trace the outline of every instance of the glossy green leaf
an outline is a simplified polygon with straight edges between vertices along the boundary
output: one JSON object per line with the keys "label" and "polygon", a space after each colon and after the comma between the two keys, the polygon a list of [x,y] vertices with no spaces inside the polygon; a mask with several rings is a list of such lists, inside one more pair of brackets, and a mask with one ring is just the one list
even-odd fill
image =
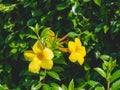
{"label": "glossy green leaf", "polygon": [[78,35],[74,32],[69,32],[68,35],[69,37],[73,38],[77,36]]}
{"label": "glossy green leaf", "polygon": [[112,75],[110,80],[112,81],[110,82],[113,82],[119,78],[120,78],[120,70],[115,71]]}
{"label": "glossy green leaf", "polygon": [[1,85],[0,83],[0,90],[9,90],[7,86],[5,85]]}
{"label": "glossy green leaf", "polygon": [[52,70],[56,72],[63,72],[64,70],[64,68],[60,66],[54,66]]}
{"label": "glossy green leaf", "polygon": [[94,3],[99,6],[101,6],[101,0],[94,0]]}
{"label": "glossy green leaf", "polygon": [[98,83],[98,82],[91,80],[87,82],[90,86],[95,87]]}
{"label": "glossy green leaf", "polygon": [[13,48],[10,52],[13,54],[17,53],[17,49],[15,48]]}
{"label": "glossy green leaf", "polygon": [[66,9],[69,5],[69,3],[67,2],[63,2],[65,3],[59,4],[57,5],[56,9],[58,10],[62,10]]}
{"label": "glossy green leaf", "polygon": [[62,89],[59,85],[55,83],[51,83],[50,85],[52,86],[52,90],[62,90]]}
{"label": "glossy green leaf", "polygon": [[105,35],[108,31],[109,29],[109,26],[108,25],[104,25],[103,27]]}
{"label": "glossy green leaf", "polygon": [[47,74],[51,77],[55,79],[60,81],[60,77],[59,74],[53,71],[47,71]]}
{"label": "glossy green leaf", "polygon": [[101,31],[104,24],[105,23],[101,23],[97,25],[95,29],[95,32],[100,32]]}
{"label": "glossy green leaf", "polygon": [[119,90],[120,88],[120,79],[118,80],[112,84],[110,90]]}
{"label": "glossy green leaf", "polygon": [[63,65],[67,64],[65,61],[65,60],[63,56],[58,57],[54,58],[54,63],[61,64],[65,64]]}
{"label": "glossy green leaf", "polygon": [[42,90],[50,90],[50,86],[47,84],[43,84]]}
{"label": "glossy green leaf", "polygon": [[66,87],[63,83],[62,86],[62,90],[68,90],[67,87],[67,85]]}
{"label": "glossy green leaf", "polygon": [[62,56],[63,55],[61,51],[57,50],[54,50],[54,54],[58,57]]}
{"label": "glossy green leaf", "polygon": [[48,29],[49,30],[50,30],[49,26],[48,28],[43,29],[43,31],[42,31],[40,36],[44,38],[48,37],[47,36]]}
{"label": "glossy green leaf", "polygon": [[75,90],[74,87],[74,80],[72,79],[69,84],[68,89],[69,90]]}
{"label": "glossy green leaf", "polygon": [[110,58],[110,56],[108,55],[102,55],[101,54],[100,59],[104,61],[105,60],[109,60]]}
{"label": "glossy green leaf", "polygon": [[106,74],[104,70],[98,67],[93,69],[95,70],[104,78],[106,78]]}
{"label": "glossy green leaf", "polygon": [[98,82],[96,81],[91,80],[87,82],[88,84],[96,90],[105,90],[103,86]]}
{"label": "glossy green leaf", "polygon": [[40,74],[40,81],[44,80],[46,76],[46,72],[45,71],[41,71]]}
{"label": "glossy green leaf", "polygon": [[36,85],[33,84],[31,88],[31,90],[38,90],[42,87],[42,83],[40,82]]}
{"label": "glossy green leaf", "polygon": [[91,0],[82,0],[85,2],[89,2]]}

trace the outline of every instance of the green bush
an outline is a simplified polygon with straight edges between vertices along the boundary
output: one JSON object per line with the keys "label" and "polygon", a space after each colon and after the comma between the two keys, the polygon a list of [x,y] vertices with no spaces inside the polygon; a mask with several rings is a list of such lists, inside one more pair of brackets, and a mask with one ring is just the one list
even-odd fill
{"label": "green bush", "polygon": [[[120,52],[120,44],[119,40],[120,32],[120,19],[119,21],[120,13],[120,1],[118,0],[59,0],[0,0],[0,50],[0,90],[30,90],[41,90],[39,89],[48,90],[79,90],[83,89],[88,90],[116,90],[120,89],[120,68],[119,64]],[[53,60],[54,64],[53,69],[45,71],[44,69],[41,69],[39,73],[35,74],[28,72],[28,66],[29,62],[25,60],[24,56],[23,54],[25,50],[31,49],[37,38],[34,28],[38,27],[39,33],[43,33],[42,37],[46,38],[46,32],[44,31],[50,29],[60,38],[67,34],[68,34],[67,41],[71,40],[73,41],[75,37],[79,37],[82,43],[82,45],[86,47],[87,54],[85,57],[85,63],[81,66],[77,63],[70,62],[68,58],[69,54],[59,51],[55,49],[53,53],[57,56]],[[62,46],[67,47],[67,42]],[[55,44],[53,47],[57,48]]]}

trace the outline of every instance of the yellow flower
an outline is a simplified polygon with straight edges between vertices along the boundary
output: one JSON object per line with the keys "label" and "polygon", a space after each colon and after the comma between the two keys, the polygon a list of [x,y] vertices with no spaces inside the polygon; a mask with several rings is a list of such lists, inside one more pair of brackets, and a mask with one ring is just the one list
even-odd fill
{"label": "yellow flower", "polygon": [[80,38],[75,38],[75,42],[71,41],[68,42],[68,47],[70,54],[69,58],[71,62],[76,62],[77,60],[79,64],[82,65],[84,62],[84,58],[86,55],[86,51],[84,45],[83,47],[79,39]]}
{"label": "yellow flower", "polygon": [[53,63],[52,59],[54,56],[53,52],[51,51],[52,50],[46,47],[44,49],[43,47],[39,40],[37,41],[35,41],[37,42],[33,45],[32,50],[27,50],[24,52],[24,56],[26,60],[31,61],[28,68],[29,68],[29,71],[33,73],[37,73],[40,69],[40,68],[47,69],[51,69],[53,67]]}

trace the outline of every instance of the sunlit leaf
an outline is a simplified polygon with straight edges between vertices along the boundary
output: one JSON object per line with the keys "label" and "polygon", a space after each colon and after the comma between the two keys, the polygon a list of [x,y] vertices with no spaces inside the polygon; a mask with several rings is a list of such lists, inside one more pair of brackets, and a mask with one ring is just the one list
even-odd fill
{"label": "sunlit leaf", "polygon": [[62,89],[65,90],[69,90],[66,88],[68,87],[63,84],[62,85]]}
{"label": "sunlit leaf", "polygon": [[98,67],[93,69],[96,70],[102,77],[106,78],[106,74],[104,70]]}
{"label": "sunlit leaf", "polygon": [[50,90],[50,86],[47,84],[43,84],[42,90]]}
{"label": "sunlit leaf", "polygon": [[118,80],[111,85],[111,89],[109,90],[119,90],[120,88],[120,79]]}
{"label": "sunlit leaf", "polygon": [[63,56],[58,57],[54,58],[54,63],[61,64],[65,64],[63,65],[67,64],[65,61],[65,60]]}
{"label": "sunlit leaf", "polygon": [[117,70],[117,71],[113,73],[110,80],[112,81],[110,82],[112,82],[118,79],[119,77],[120,79],[120,70]]}
{"label": "sunlit leaf", "polygon": [[68,89],[69,90],[74,90],[74,80],[72,79],[69,84]]}
{"label": "sunlit leaf", "polygon": [[101,0],[94,0],[94,3],[99,6],[101,6]]}
{"label": "sunlit leaf", "polygon": [[58,10],[62,10],[66,9],[69,5],[69,3],[67,2],[63,2],[65,3],[59,4],[57,5],[56,9]]}
{"label": "sunlit leaf", "polygon": [[110,58],[110,56],[108,55],[101,55],[100,58],[102,60],[109,60]]}
{"label": "sunlit leaf", "polygon": [[98,82],[96,81],[91,80],[87,82],[88,84],[96,90],[105,90],[103,86]]}
{"label": "sunlit leaf", "polygon": [[97,25],[95,29],[95,32],[100,32],[101,31],[104,24],[105,23],[101,23]]}
{"label": "sunlit leaf", "polygon": [[47,74],[51,77],[55,79],[60,81],[60,79],[59,74],[53,71],[47,71]]}

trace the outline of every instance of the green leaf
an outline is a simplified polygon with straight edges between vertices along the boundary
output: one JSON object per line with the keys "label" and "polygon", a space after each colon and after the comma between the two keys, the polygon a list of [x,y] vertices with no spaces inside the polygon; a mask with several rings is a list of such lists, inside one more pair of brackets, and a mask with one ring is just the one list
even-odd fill
{"label": "green leaf", "polygon": [[111,85],[111,89],[109,90],[120,90],[120,79],[118,80]]}
{"label": "green leaf", "polygon": [[110,56],[108,55],[101,55],[100,58],[101,60],[106,61],[104,60],[109,60],[110,58]]}
{"label": "green leaf", "polygon": [[5,85],[1,85],[0,83],[0,90],[9,90],[7,86]]}
{"label": "green leaf", "polygon": [[52,86],[52,90],[62,90],[62,89],[59,85],[55,83],[51,83],[50,85]]}
{"label": "green leaf", "polygon": [[105,90],[103,86],[98,82],[91,80],[86,83],[88,84],[92,87],[94,87],[94,90]]}
{"label": "green leaf", "polygon": [[98,82],[91,80],[86,83],[93,87],[98,84]]}
{"label": "green leaf", "polygon": [[31,90],[38,90],[42,87],[42,83],[40,82],[36,85],[33,84],[31,88]]}
{"label": "green leaf", "polygon": [[98,67],[93,69],[96,70],[102,77],[106,78],[106,74],[104,70]]}
{"label": "green leaf", "polygon": [[74,90],[74,80],[72,79],[69,84],[68,89],[69,90]]}
{"label": "green leaf", "polygon": [[51,77],[55,79],[60,81],[59,73],[58,75],[56,72],[52,71],[47,71],[47,74]]}
{"label": "green leaf", "polygon": [[43,31],[42,31],[40,36],[46,38],[47,37],[47,33],[49,29],[50,30],[49,26],[48,28],[43,29]]}
{"label": "green leaf", "polygon": [[54,66],[52,70],[56,72],[60,72],[64,71],[64,68],[60,66]]}
{"label": "green leaf", "polygon": [[73,38],[77,36],[78,35],[74,32],[69,32],[68,35],[69,37]]}
{"label": "green leaf", "polygon": [[111,82],[115,81],[116,79],[120,78],[120,70],[117,70],[117,71],[113,73],[110,80],[111,80]]}
{"label": "green leaf", "polygon": [[36,27],[30,26],[28,27],[38,35],[40,30],[40,28],[37,22],[35,26]]}
{"label": "green leaf", "polygon": [[46,72],[42,71],[40,73],[40,81],[42,81],[46,76]]}
{"label": "green leaf", "polygon": [[59,4],[57,5],[56,9],[58,10],[62,10],[66,9],[69,5],[69,3],[67,2],[63,2],[65,3]]}
{"label": "green leaf", "polygon": [[13,50],[12,48],[10,52],[13,54],[17,53],[17,49],[15,48],[13,48]]}
{"label": "green leaf", "polygon": [[99,6],[101,6],[101,0],[94,0],[94,3]]}
{"label": "green leaf", "polygon": [[53,62],[54,60],[54,63],[60,64],[62,64],[66,65],[66,64],[65,60],[63,56],[58,57],[54,58]]}
{"label": "green leaf", "polygon": [[109,26],[108,25],[104,25],[103,27],[104,31],[104,33],[107,33],[108,29],[109,31]]}
{"label": "green leaf", "polygon": [[63,83],[62,86],[62,90],[68,90],[67,87],[67,85],[66,87]]}
{"label": "green leaf", "polygon": [[99,85],[98,84],[95,88],[95,90],[105,90],[105,88],[103,86]]}
{"label": "green leaf", "polygon": [[82,0],[85,2],[89,2],[91,0]]}
{"label": "green leaf", "polygon": [[95,29],[95,32],[100,32],[101,29],[102,31],[102,28],[104,24],[105,23],[101,23],[97,25]]}
{"label": "green leaf", "polygon": [[54,50],[54,54],[59,58],[61,55],[62,57],[62,52],[58,50]]}
{"label": "green leaf", "polygon": [[48,84],[44,84],[42,90],[50,90],[50,86]]}

